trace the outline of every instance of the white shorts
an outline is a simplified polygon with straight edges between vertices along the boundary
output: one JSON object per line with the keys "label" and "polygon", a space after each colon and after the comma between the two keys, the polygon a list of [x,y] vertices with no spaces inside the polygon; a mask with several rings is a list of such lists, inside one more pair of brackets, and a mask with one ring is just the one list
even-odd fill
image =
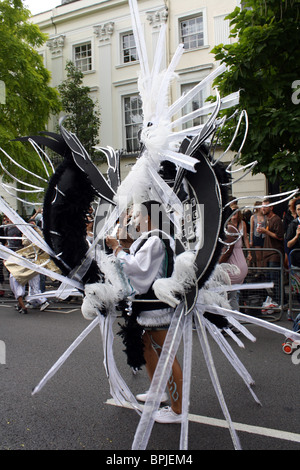
{"label": "white shorts", "polygon": [[24,297],[25,293],[25,286],[21,285],[10,273],[9,281],[10,283],[10,287],[15,297],[15,299],[18,299],[20,297]]}

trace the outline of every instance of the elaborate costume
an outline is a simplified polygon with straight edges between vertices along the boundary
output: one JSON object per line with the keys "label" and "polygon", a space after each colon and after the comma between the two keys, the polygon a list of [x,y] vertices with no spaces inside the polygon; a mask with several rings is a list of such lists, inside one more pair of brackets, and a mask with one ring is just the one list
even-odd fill
{"label": "elaborate costume", "polygon": [[[61,135],[46,134],[28,139],[40,154],[40,145],[46,145],[64,157],[64,161],[51,177],[44,204],[44,240],[37,240],[62,270],[63,275],[55,275],[63,283],[55,295],[63,297],[70,289],[77,288],[85,294],[82,307],[83,315],[92,322],[67,350],[32,392],[36,394],[96,325],[101,326],[105,366],[113,398],[118,404],[129,403],[141,416],[132,449],[145,449],[154,423],[154,413],[159,407],[177,350],[182,338],[184,347],[182,415],[180,449],[186,449],[188,445],[188,417],[192,351],[192,327],[194,322],[215,391],[228,424],[234,446],[238,450],[240,446],[219,382],[207,336],[212,336],[236,371],[242,378],[255,400],[259,402],[251,387],[253,380],[222,333],[224,329],[240,347],[243,342],[230,330],[232,325],[252,341],[256,340],[239,321],[246,321],[296,339],[300,336],[276,325],[231,310],[226,295],[231,288],[228,272],[233,267],[217,265],[226,234],[226,224],[230,215],[226,189],[233,174],[232,165],[239,156],[247,134],[247,115],[244,110],[239,117],[235,138],[243,118],[246,123],[246,131],[237,155],[226,169],[220,162],[230,147],[216,160],[214,151],[216,139],[226,120],[218,117],[219,110],[236,105],[240,94],[235,93],[223,99],[217,94],[216,103],[207,105],[175,120],[174,116],[205,86],[226,69],[222,64],[191,90],[169,106],[168,92],[171,81],[176,78],[174,72],[183,51],[183,45],[179,46],[168,68],[160,71],[166,29],[166,25],[161,27],[152,71],[149,67],[146,48],[135,0],[129,0],[136,44],[141,67],[139,90],[143,105],[143,125],[140,136],[142,150],[129,175],[120,183],[118,153],[111,148],[102,149],[107,155],[109,168],[107,181],[94,165],[75,135],[69,132],[60,124]],[[164,240],[173,240],[175,254],[172,273],[150,280],[154,297],[145,300],[151,302],[156,299],[164,304],[169,328],[155,373],[143,409],[139,404],[120,375],[114,360],[112,326],[124,303],[132,302],[134,312],[139,299],[132,297],[133,292],[150,295],[149,288],[143,290],[143,282],[130,284],[134,262],[121,268],[124,255],[115,256],[105,250],[105,239],[131,205],[149,200],[160,201],[174,231]],[[129,365],[137,369],[143,365],[142,348],[139,341],[141,330],[148,321],[153,322],[153,316],[143,315],[145,321],[136,322],[137,316],[125,314],[130,333],[126,337]],[[86,241],[84,226],[87,209],[95,197],[100,198],[94,225],[94,242],[89,246]],[[204,113],[211,113],[206,123],[183,131],[173,130]],[[159,250],[164,251],[163,241],[153,235],[140,250],[141,256],[146,245],[157,244],[158,250],[157,259],[160,263]],[[17,214],[10,213],[13,223],[20,223]],[[254,165],[248,165],[239,171],[249,172]],[[132,244],[132,250],[138,249],[141,239]],[[0,200],[0,210],[8,210],[4,202]],[[296,192],[286,193],[286,198],[292,197]],[[135,347],[139,354],[131,353]]]}

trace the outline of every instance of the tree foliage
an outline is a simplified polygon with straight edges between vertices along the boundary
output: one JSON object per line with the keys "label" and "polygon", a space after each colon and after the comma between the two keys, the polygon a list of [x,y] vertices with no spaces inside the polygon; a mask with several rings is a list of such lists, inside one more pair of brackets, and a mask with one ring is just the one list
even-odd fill
{"label": "tree foliage", "polygon": [[100,123],[100,113],[96,104],[89,95],[90,93],[90,88],[86,86],[83,86],[83,73],[77,69],[72,61],[68,61],[66,65],[67,77],[58,87],[62,103],[63,109],[68,117],[65,123],[66,128],[72,132],[75,133],[91,157],[95,157],[95,151],[94,146],[99,144],[98,135]]}
{"label": "tree foliage", "polygon": [[[5,103],[0,105],[0,146],[16,160],[27,168],[38,171],[39,165],[39,160],[33,157],[31,146],[27,144],[21,144],[11,141],[17,137],[31,135],[44,130],[51,114],[57,114],[61,108],[57,90],[49,86],[50,78],[50,72],[44,67],[42,58],[35,49],[42,45],[46,41],[46,36],[42,34],[38,27],[30,22],[30,11],[24,8],[21,0],[0,0],[0,35],[1,39],[0,58],[0,80],[4,82],[6,91]],[[10,163],[1,153],[1,160],[9,169]],[[19,170],[15,166],[12,171],[15,175]]]}
{"label": "tree foliage", "polygon": [[300,8],[298,0],[245,0],[243,4],[243,9],[237,8],[230,14],[231,36],[237,40],[227,45],[221,44],[212,49],[216,60],[223,62],[228,66],[227,71],[215,81],[222,96],[240,89],[240,108],[247,111],[249,119],[249,132],[240,162],[245,164],[258,160],[254,173],[262,172],[273,183],[278,181],[285,190],[300,187],[300,148],[299,144],[300,114],[300,53],[299,34]]}

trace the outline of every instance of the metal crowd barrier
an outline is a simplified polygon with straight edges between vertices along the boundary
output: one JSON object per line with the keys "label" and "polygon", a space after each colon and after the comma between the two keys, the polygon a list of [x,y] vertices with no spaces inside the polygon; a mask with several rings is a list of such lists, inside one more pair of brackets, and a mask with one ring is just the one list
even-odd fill
{"label": "metal crowd barrier", "polygon": [[[243,248],[244,253],[246,258],[249,251],[252,256],[252,261],[248,263],[248,273],[244,281],[244,285],[249,284],[271,282],[275,283],[273,289],[241,289],[239,295],[239,303],[240,311],[247,314],[259,317],[272,322],[279,321],[282,317],[283,313],[288,307],[288,297],[285,292],[285,279],[284,258],[282,254],[279,250],[255,247],[253,248]],[[255,253],[260,252],[263,260],[263,255],[266,251],[275,252],[279,255],[280,262],[278,267],[257,266]],[[266,311],[263,311],[263,304],[269,295],[278,305],[278,307],[273,307]]]}
{"label": "metal crowd barrier", "polygon": [[[249,251],[252,256],[252,260],[248,265],[248,273],[244,281],[244,286],[251,284],[268,282],[273,281],[275,285],[273,291],[265,289],[242,289],[239,293],[239,307],[241,312],[262,318],[272,322],[281,320],[284,310],[293,321],[300,312],[300,266],[291,266],[286,270],[284,266],[284,258],[281,252],[277,250],[254,247],[255,248],[243,248],[246,258]],[[256,265],[255,253],[259,251],[262,254],[267,251],[274,251],[279,254],[280,262],[278,267],[268,267]],[[11,291],[9,283],[9,273],[2,264],[2,269],[4,280],[0,287],[0,298],[7,300],[9,297],[14,302],[14,297]],[[263,311],[263,303],[269,295],[274,301],[274,291],[276,291],[278,297],[277,299],[278,307],[270,309],[269,313]],[[297,251],[300,252],[300,249],[290,251],[290,256]],[[1,265],[3,260],[0,260]]]}
{"label": "metal crowd barrier", "polygon": [[300,253],[300,249],[294,249],[289,253],[290,265],[288,272],[288,281],[289,291],[288,310],[288,314],[291,319],[294,320],[300,312],[300,266],[296,266],[292,264],[293,258],[293,254]]}

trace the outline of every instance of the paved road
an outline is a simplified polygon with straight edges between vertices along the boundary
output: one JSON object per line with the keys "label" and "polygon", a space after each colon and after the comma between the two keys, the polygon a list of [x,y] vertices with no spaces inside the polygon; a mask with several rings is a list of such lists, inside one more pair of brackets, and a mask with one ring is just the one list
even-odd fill
{"label": "paved road", "polygon": [[[39,394],[31,397],[31,391],[58,358],[89,323],[81,316],[79,305],[75,303],[56,303],[43,313],[33,309],[28,315],[21,315],[15,311],[13,301],[4,301],[0,306],[0,339],[6,345],[6,364],[0,364],[0,450],[79,450],[83,449],[115,451],[130,450],[139,416],[130,409],[116,407],[111,401],[108,383],[104,372],[100,333],[97,327],[84,341]],[[236,348],[245,365],[256,381],[255,391],[264,406],[259,406],[254,402],[247,389],[217,348],[212,344],[213,352],[224,393],[232,418],[236,425],[243,449],[248,450],[300,449],[299,388],[299,368],[281,350],[282,336],[253,326],[248,328],[257,338],[256,344],[245,340],[246,349]],[[192,381],[189,432],[189,450],[232,450],[231,439],[210,382],[197,339],[194,332]],[[147,448],[152,451],[177,450],[179,441],[179,426],[155,424]],[[117,336],[115,342],[116,361],[121,372],[134,393],[147,390],[148,382],[144,369],[134,376],[128,367],[120,340]],[[291,323],[281,320],[280,325],[291,328]]]}

